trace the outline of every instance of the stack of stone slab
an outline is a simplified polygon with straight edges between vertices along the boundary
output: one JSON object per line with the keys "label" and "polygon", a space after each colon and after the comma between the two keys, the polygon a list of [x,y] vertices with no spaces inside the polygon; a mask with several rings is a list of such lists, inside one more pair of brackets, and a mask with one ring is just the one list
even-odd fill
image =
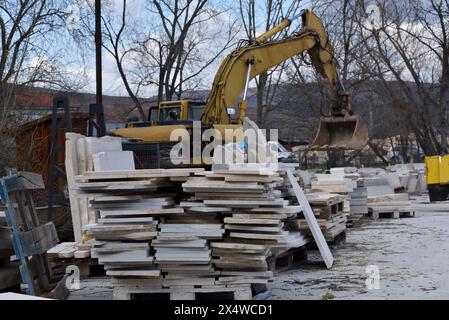
{"label": "stack of stone slab", "polygon": [[367,200],[368,202],[368,191],[366,186],[365,188],[365,184],[364,180],[357,181],[357,187],[353,191],[348,194],[349,198],[350,208],[350,216],[354,217],[355,216],[362,216],[368,214]]}
{"label": "stack of stone slab", "polygon": [[398,164],[400,165],[395,165],[388,168],[388,175],[394,175],[397,180],[397,185],[395,189],[409,193],[415,195],[419,195],[427,191],[425,169],[425,164]]}
{"label": "stack of stone slab", "polygon": [[[159,232],[157,238],[152,243],[152,247],[154,248],[157,268],[164,274],[163,286],[167,287],[184,285],[207,286],[214,286],[217,275],[213,267],[211,260],[211,252],[209,242],[223,239],[224,230],[222,222],[213,214],[199,214],[186,210],[184,214],[180,214],[164,217],[159,225]],[[202,220],[202,216],[207,217]]]}
{"label": "stack of stone slab", "polygon": [[389,179],[388,178],[376,177],[372,177],[370,178],[365,178],[364,181],[364,185],[367,189],[367,193],[368,197],[375,197],[381,195],[395,194],[394,188],[390,183]]}
{"label": "stack of stone slab", "polygon": [[251,166],[236,166],[219,169],[215,167],[213,172],[207,173],[202,177],[191,178],[182,186],[185,192],[195,194],[180,205],[188,210],[208,212],[221,212],[226,232],[223,242],[211,242],[213,261],[216,270],[221,271],[219,283],[267,283],[273,275],[268,269],[267,259],[271,254],[270,250],[274,248],[295,248],[304,246],[307,242],[298,231],[289,231],[285,229],[284,221],[296,219],[302,208],[297,205],[291,205],[290,200],[282,198],[282,189],[284,185],[284,179],[277,171],[265,170],[256,165]]}
{"label": "stack of stone slab", "polygon": [[311,184],[312,191],[323,192],[335,193],[340,194],[346,194],[352,191],[356,186],[356,182],[351,178],[346,177],[346,173],[343,168],[337,168],[340,170],[335,170],[330,174],[316,174],[315,179]]}
{"label": "stack of stone slab", "polygon": [[361,226],[363,219],[368,213],[368,196],[367,198],[368,193],[367,189],[364,184],[364,179],[357,180],[357,187],[353,191],[348,194],[349,200],[349,212],[347,218],[347,228],[353,228]]}
{"label": "stack of stone slab", "polygon": [[[202,239],[221,238],[221,223],[217,227],[210,225],[208,218],[197,222],[198,218],[193,215],[186,217],[184,209],[176,206],[178,196],[182,191],[181,184],[194,174],[203,172],[203,169],[178,169],[168,170],[149,170],[87,172],[74,178],[76,183],[78,197],[87,197],[90,211],[94,211],[97,218],[97,223],[84,226],[86,234],[93,238],[91,254],[106,270],[108,275],[112,277],[115,298],[120,299],[130,298],[131,294],[146,293],[163,290],[165,285],[172,285],[177,271],[182,270],[182,275],[192,271],[192,265],[211,259],[209,249]],[[193,274],[187,279],[177,279],[179,284],[195,281]],[[198,286],[206,283],[198,281]]]}

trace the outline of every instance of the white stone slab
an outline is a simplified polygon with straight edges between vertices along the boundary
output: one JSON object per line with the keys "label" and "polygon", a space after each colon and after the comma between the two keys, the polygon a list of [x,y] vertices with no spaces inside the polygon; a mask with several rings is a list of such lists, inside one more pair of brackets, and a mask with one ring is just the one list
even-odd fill
{"label": "white stone slab", "polygon": [[303,190],[302,190],[293,174],[290,170],[287,170],[288,177],[298,201],[298,203],[302,206],[304,215],[320,252],[328,269],[332,268],[334,260],[333,256],[329,248],[314,214],[312,209]]}
{"label": "white stone slab", "polygon": [[93,155],[93,162],[95,171],[135,171],[135,165],[133,152],[129,151],[109,151],[107,152],[100,152]]}

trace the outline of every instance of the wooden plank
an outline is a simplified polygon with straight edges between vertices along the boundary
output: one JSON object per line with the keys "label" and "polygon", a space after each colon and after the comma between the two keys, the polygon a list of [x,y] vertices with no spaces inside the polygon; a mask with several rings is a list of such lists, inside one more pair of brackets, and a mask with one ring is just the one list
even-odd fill
{"label": "wooden plank", "polygon": [[28,190],[37,190],[44,189],[45,187],[42,176],[38,174],[34,173],[26,172],[19,172],[17,174],[3,178],[3,182],[6,189],[8,193],[11,192],[21,191]]}
{"label": "wooden plank", "polygon": [[20,240],[23,244],[24,248],[24,256],[31,256],[37,254],[43,254],[55,246],[59,241],[54,225],[51,221],[50,223],[36,227],[30,231],[24,232],[19,233]]}
{"label": "wooden plank", "polygon": [[305,217],[312,233],[314,239],[325,262],[327,268],[329,269],[333,266],[334,259],[321,230],[318,224],[312,209],[308,201],[306,196],[297,181],[293,174],[290,170],[287,170],[287,175],[290,182],[292,186],[298,202],[304,210],[303,211]]}

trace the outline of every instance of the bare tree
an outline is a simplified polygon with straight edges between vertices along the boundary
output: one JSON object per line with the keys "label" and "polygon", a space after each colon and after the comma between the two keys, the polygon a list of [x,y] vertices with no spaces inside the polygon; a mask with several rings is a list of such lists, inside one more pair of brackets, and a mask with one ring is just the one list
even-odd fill
{"label": "bare tree", "polygon": [[[226,19],[224,15],[225,9],[210,6],[206,0],[196,1],[171,0],[142,2],[133,0],[121,0],[117,3],[110,2],[103,3],[103,34],[104,40],[103,47],[113,58],[120,78],[127,93],[131,98],[137,110],[142,121],[147,120],[144,112],[142,95],[151,93],[156,87],[158,101],[180,98],[186,87],[194,89],[200,86],[202,76],[207,69],[231,46],[236,35],[236,24],[235,20]],[[78,34],[83,41],[92,40],[94,29],[92,22],[93,6],[82,18],[83,30]]]}
{"label": "bare tree", "polygon": [[145,70],[149,70],[149,74],[156,66],[158,75],[158,101],[171,100],[175,97],[179,99],[186,88],[184,86],[194,83],[193,89],[200,83],[200,76],[209,67],[229,48],[233,45],[237,32],[236,20],[221,18],[226,9],[221,10],[208,4],[207,0],[194,1],[190,0],[185,1],[179,0],[162,0],[160,1],[149,1],[149,8],[156,18],[156,32],[144,39],[141,46],[143,57],[148,57],[152,60]]}
{"label": "bare tree", "polygon": [[[429,2],[429,6],[413,1],[378,1],[377,5],[381,16],[379,21],[380,25],[375,28],[368,28],[362,14],[359,21],[360,33],[364,39],[365,58],[358,61],[372,77],[379,82],[379,93],[389,97],[393,106],[391,111],[398,114],[401,120],[400,125],[406,129],[406,135],[413,133],[425,153],[429,155],[441,154],[446,151],[447,141],[447,55],[448,48],[447,35],[447,2],[437,0]],[[364,2],[360,1],[362,10],[367,10]]]}
{"label": "bare tree", "polygon": [[2,169],[7,165],[14,166],[12,161],[14,152],[10,152],[14,147],[14,135],[16,127],[23,120],[16,107],[16,99],[23,89],[38,83],[50,82],[49,73],[56,71],[48,65],[53,53],[52,37],[63,24],[64,14],[64,2],[49,0],[23,0],[19,1],[3,0],[0,3],[0,104],[1,108],[0,117],[1,150],[11,150],[2,153]]}
{"label": "bare tree", "polygon": [[[114,59],[118,72],[119,73],[126,91],[132,100],[137,110],[142,121],[147,120],[143,109],[142,104],[138,96],[141,83],[137,84],[136,88],[132,88],[132,84],[126,71],[127,70],[124,64],[130,63],[128,57],[137,51],[136,47],[133,43],[129,43],[129,39],[128,34],[124,31],[127,27],[127,23],[130,18],[127,15],[127,0],[122,0],[121,7],[122,5],[120,17],[118,21],[112,18],[110,13],[107,17],[103,16],[104,34],[105,41],[103,46],[111,55]],[[131,29],[135,32],[137,29]]]}
{"label": "bare tree", "polygon": [[[441,138],[441,152],[448,153],[448,134],[449,90],[449,1],[445,0],[432,0],[423,3],[419,1],[411,1],[411,5],[415,16],[417,20],[423,27],[425,31],[424,37],[419,36],[415,38],[420,42],[420,44],[430,50],[432,55],[438,61],[439,69],[434,79],[439,85],[436,101],[439,106],[439,117],[440,121],[438,127]],[[404,31],[409,32],[406,28]]]}
{"label": "bare tree", "polygon": [[[281,22],[284,18],[291,18],[297,15],[301,7],[301,0],[291,0],[287,1],[277,0],[267,0],[262,3],[254,0],[239,0],[239,11],[243,24],[246,35],[250,43],[256,40],[259,30],[267,31],[271,29]],[[257,123],[262,126],[265,125],[265,118],[267,113],[272,109],[277,90],[283,78],[286,62],[272,69],[259,75],[256,81],[257,91]],[[271,40],[281,39],[286,36],[291,28],[297,27],[299,21],[293,21],[293,26],[289,29],[283,31],[272,38]]]}

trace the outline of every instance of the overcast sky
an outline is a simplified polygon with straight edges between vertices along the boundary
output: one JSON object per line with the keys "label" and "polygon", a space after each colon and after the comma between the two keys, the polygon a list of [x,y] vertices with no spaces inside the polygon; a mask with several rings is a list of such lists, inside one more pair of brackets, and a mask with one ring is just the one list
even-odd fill
{"label": "overcast sky", "polygon": [[[104,94],[111,95],[127,95],[120,77],[118,73],[114,59],[106,50],[103,50],[103,80]],[[95,55],[94,51],[83,52],[84,59],[84,65],[88,78],[87,85],[81,90],[85,92],[95,92]],[[128,16],[138,20],[144,23],[150,17],[146,8],[147,0],[128,0]],[[210,89],[215,74],[218,69],[221,62],[224,58],[235,46],[235,45],[225,53],[202,74],[203,80],[202,89]],[[237,4],[235,7],[231,7],[226,13],[223,13],[221,19],[235,19],[239,16]],[[155,94],[157,88],[153,87],[148,87],[143,93],[144,96],[150,96]],[[114,9],[119,15],[122,9],[120,0],[114,0],[115,4]],[[261,13],[258,17],[258,22],[262,27],[265,19]],[[309,1],[307,0],[303,2],[303,9],[308,8]],[[76,70],[77,66],[75,62],[72,67],[71,65],[72,70]],[[243,31],[236,40],[244,37]],[[219,2],[211,1],[210,5],[215,5]],[[215,28],[212,24],[208,29]],[[78,67],[81,68],[81,63]],[[75,47],[73,50],[77,50]]]}

